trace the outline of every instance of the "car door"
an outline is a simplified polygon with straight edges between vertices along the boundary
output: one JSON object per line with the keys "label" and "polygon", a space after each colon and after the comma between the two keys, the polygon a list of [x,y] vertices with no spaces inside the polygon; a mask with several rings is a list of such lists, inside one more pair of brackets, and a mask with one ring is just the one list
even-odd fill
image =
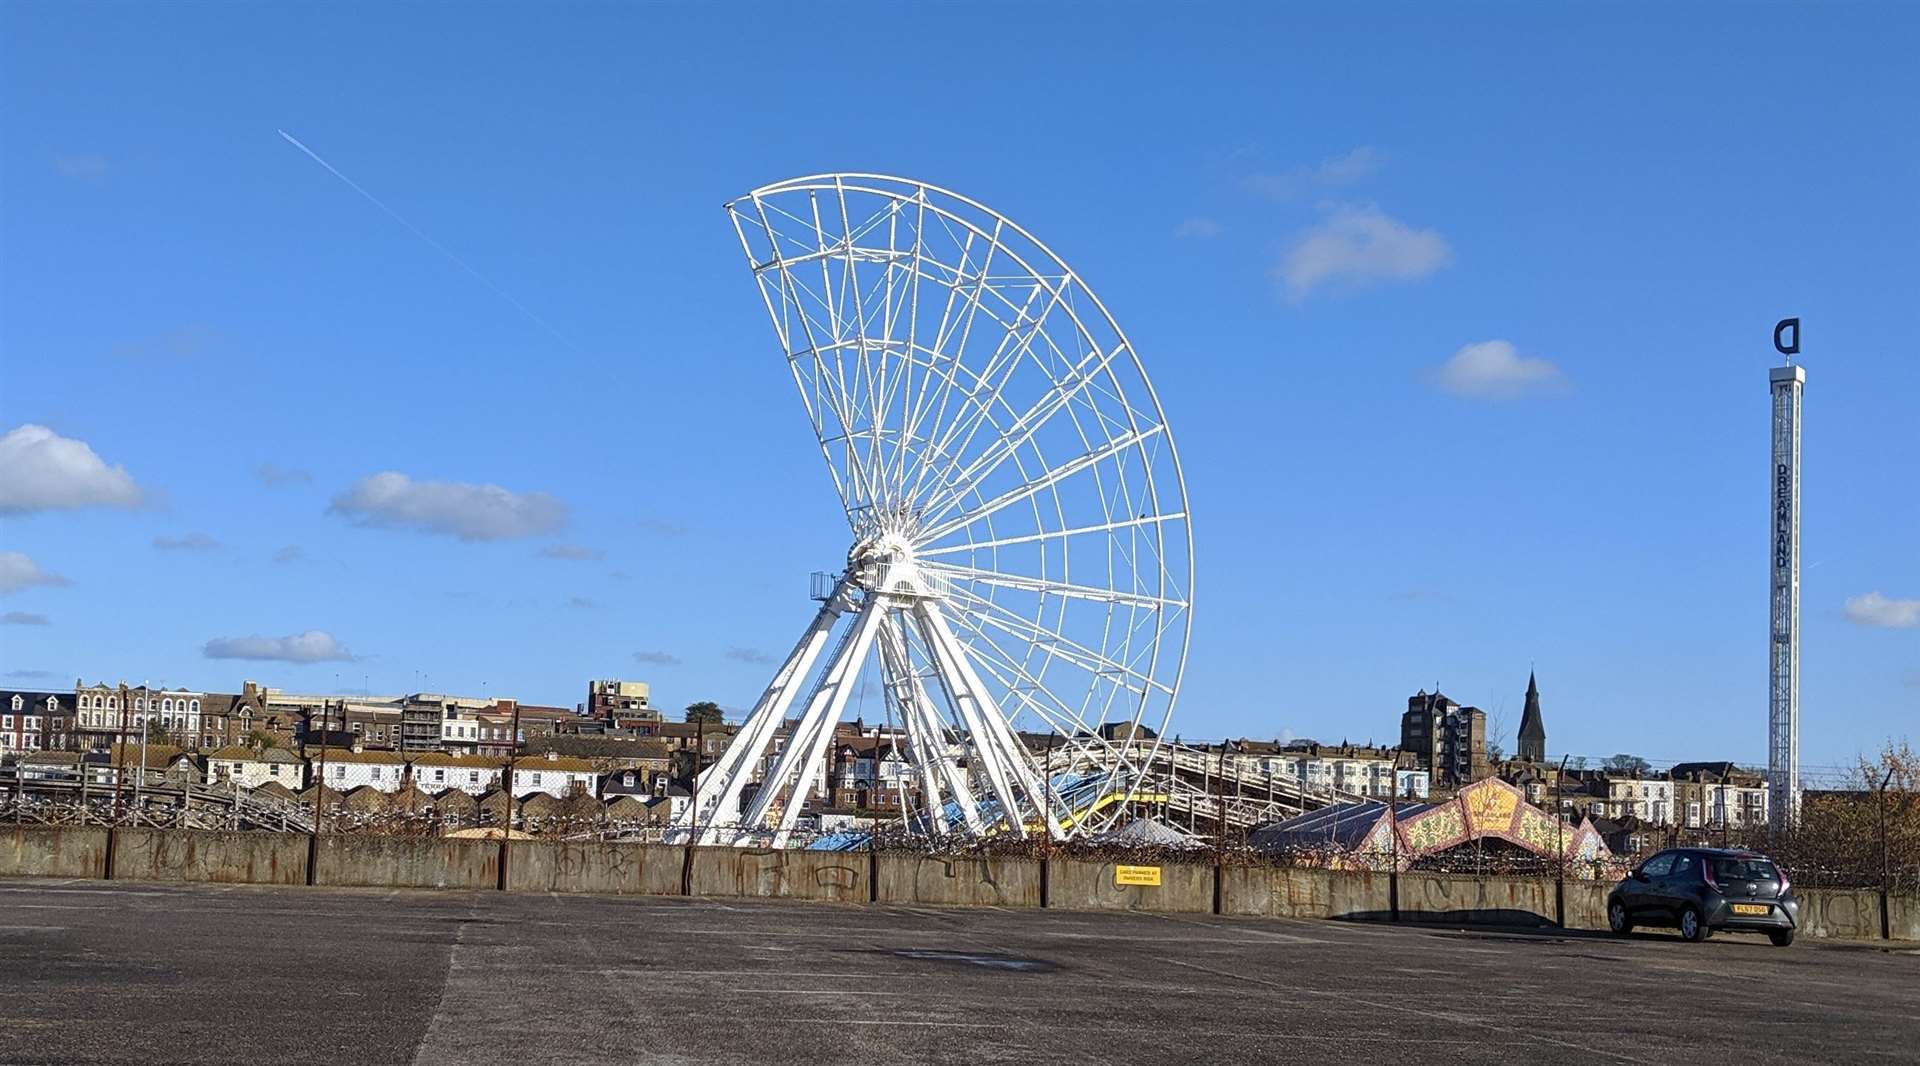
{"label": "car door", "polygon": [[1681,852],[1674,855],[1670,873],[1660,882],[1659,899],[1660,909],[1672,920],[1677,920],[1681,910],[1685,905],[1698,899],[1697,886],[1701,880],[1701,858],[1691,853]]}
{"label": "car door", "polygon": [[1660,908],[1658,897],[1666,878],[1670,873],[1674,857],[1673,853],[1661,853],[1647,859],[1623,887],[1622,900],[1631,918],[1642,918]]}

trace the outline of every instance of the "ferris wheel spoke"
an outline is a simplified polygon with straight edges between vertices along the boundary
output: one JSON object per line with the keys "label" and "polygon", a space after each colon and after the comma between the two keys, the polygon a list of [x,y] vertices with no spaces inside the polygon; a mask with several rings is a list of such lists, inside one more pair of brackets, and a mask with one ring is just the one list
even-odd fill
{"label": "ferris wheel spoke", "polygon": [[1173,689],[1152,677],[1031,621],[978,594],[955,586],[953,593],[982,609],[974,618],[980,624],[998,629],[1009,635],[1030,641],[1038,647],[1041,653],[1055,657],[1072,666],[1143,697],[1155,690],[1171,696]]}
{"label": "ferris wheel spoke", "polygon": [[[1128,448],[1126,443],[1116,448],[1109,446],[1067,463],[1018,488],[1012,488],[962,515],[923,533],[925,544],[936,544],[1014,503],[1040,494],[1113,453]],[[1172,511],[1163,515],[1141,515],[1135,519],[1118,519],[1065,530],[1043,530],[1032,534],[977,544],[955,544],[925,548],[921,555],[944,555],[976,547],[994,547],[1098,533],[1183,520],[1188,515],[1183,511]]]}
{"label": "ferris wheel spoke", "polygon": [[[938,437],[938,450],[957,456],[964,454],[981,427],[991,421],[995,404],[1004,404],[1005,390],[1029,353],[1033,339],[1041,333],[1047,311],[1034,315],[1031,308],[1042,292],[1051,291],[1040,285],[1034,285],[1028,291],[1025,301],[1017,306],[1001,297],[1011,314],[1011,321],[1004,321],[989,311],[989,316],[1005,330],[980,369],[972,373],[976,386],[964,393],[960,410],[956,411],[951,423]],[[944,403],[937,422],[947,414]],[[916,480],[916,495],[923,481]]]}
{"label": "ferris wheel spoke", "polygon": [[923,564],[927,569],[955,579],[999,587],[1099,602],[1151,608],[1184,608],[1188,605],[1183,601],[1148,594],[1039,578],[1028,578],[953,564],[928,561]]}
{"label": "ferris wheel spoke", "polygon": [[[1070,390],[1056,390],[1053,398],[1016,419],[1015,435],[1001,437],[996,448],[972,462],[954,478],[954,486],[942,497],[929,503],[925,509],[929,521],[938,521],[959,506],[968,494],[994,474],[997,469],[1029,443],[1047,421],[1070,403],[1073,395],[1079,391],[1078,387]],[[1157,423],[1145,429],[1132,428],[1116,437],[1109,437],[1108,450],[1094,452],[1096,461],[1160,432],[1165,426]]]}
{"label": "ferris wheel spoke", "polygon": [[[982,504],[924,532],[921,537],[927,542],[934,542],[1007,506],[1029,498],[1084,470],[1088,469],[1164,432],[1164,422],[1140,431],[1132,432],[1109,440],[1099,448],[1047,471],[1036,479],[1006,491]],[[961,500],[957,498],[942,511],[950,511]]]}
{"label": "ferris wheel spoke", "polygon": [[[937,385],[935,393],[928,393],[923,380],[923,391],[907,420],[908,436],[916,434],[928,413],[934,416],[934,425],[927,435],[931,439],[945,415],[957,375],[962,367],[975,323],[981,311],[993,259],[1000,247],[1001,226],[996,225],[981,263],[977,279],[961,299],[960,321],[954,324],[956,295],[960,292],[957,284],[965,275],[965,269],[976,237],[971,231],[961,249],[961,261],[956,268],[956,286],[949,289],[949,296],[935,331],[931,349],[936,355],[946,349],[948,364],[947,373]],[[909,494],[918,492],[918,478]]]}
{"label": "ferris wheel spoke", "polygon": [[974,638],[965,642],[969,650],[978,656],[977,664],[991,673],[1007,695],[1017,701],[1050,728],[1070,735],[1082,731],[1091,732],[1091,727],[1083,714],[1061,704],[1052,697],[1046,684],[1018,662],[988,635],[963,616],[955,618],[955,624]]}

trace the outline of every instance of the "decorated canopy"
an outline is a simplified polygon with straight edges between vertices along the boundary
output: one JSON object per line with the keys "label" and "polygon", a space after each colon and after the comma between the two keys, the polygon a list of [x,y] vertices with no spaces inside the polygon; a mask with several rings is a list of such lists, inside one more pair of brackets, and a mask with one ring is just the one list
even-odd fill
{"label": "decorated canopy", "polygon": [[1470,784],[1449,799],[1394,808],[1373,800],[1327,807],[1256,830],[1249,841],[1256,850],[1318,854],[1331,866],[1382,869],[1391,867],[1406,870],[1458,847],[1479,842],[1497,842],[1547,860],[1558,858],[1593,871],[1613,857],[1589,819],[1572,826],[1526,801],[1518,788],[1492,777]]}

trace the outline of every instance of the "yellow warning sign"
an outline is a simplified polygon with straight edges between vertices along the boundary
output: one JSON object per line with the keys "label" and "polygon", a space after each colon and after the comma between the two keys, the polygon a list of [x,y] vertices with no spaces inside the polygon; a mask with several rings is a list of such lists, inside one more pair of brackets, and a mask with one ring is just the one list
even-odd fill
{"label": "yellow warning sign", "polygon": [[1162,869],[1157,866],[1116,865],[1114,877],[1116,886],[1160,886],[1162,882],[1161,877]]}

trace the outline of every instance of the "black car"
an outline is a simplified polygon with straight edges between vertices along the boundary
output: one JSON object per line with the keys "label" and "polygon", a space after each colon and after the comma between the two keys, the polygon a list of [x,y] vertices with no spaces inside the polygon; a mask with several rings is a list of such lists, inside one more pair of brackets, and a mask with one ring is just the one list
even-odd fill
{"label": "black car", "polygon": [[1785,875],[1765,855],[1745,850],[1688,848],[1663,851],[1645,860],[1608,895],[1608,922],[1612,933],[1625,936],[1637,926],[1675,926],[1687,941],[1703,941],[1715,930],[1766,933],[1776,946],[1791,945],[1799,924],[1799,904]]}

